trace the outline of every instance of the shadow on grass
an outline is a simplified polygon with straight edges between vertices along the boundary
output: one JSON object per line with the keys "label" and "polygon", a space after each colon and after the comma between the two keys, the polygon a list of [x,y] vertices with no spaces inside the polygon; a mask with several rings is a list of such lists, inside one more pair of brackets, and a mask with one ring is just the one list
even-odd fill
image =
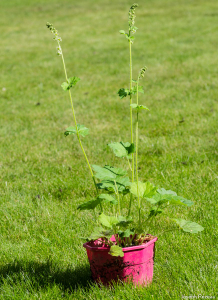
{"label": "shadow on grass", "polygon": [[33,289],[37,290],[43,288],[51,287],[53,285],[58,285],[59,289],[65,292],[70,292],[79,288],[89,288],[91,282],[91,278],[90,269],[88,265],[82,265],[74,269],[68,267],[63,270],[56,264],[50,261],[43,263],[32,261],[27,262],[25,261],[15,261],[15,262],[8,264],[4,266],[0,267],[0,286],[9,280],[9,284],[18,285],[25,281],[29,281]]}

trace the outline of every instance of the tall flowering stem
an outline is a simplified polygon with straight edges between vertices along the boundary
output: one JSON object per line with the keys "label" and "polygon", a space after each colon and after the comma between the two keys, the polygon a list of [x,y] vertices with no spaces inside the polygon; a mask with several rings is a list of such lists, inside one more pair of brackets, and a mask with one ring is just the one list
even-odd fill
{"label": "tall flowering stem", "polygon": [[[88,166],[90,172],[96,189],[98,195],[98,190],[93,172],[87,156],[82,144],[79,132],[78,124],[76,118],[75,111],[73,103],[72,96],[70,88],[69,89],[69,94],[74,121],[75,125],[76,133],[81,149],[83,153]],[[54,36],[53,40],[57,41],[58,46],[57,49],[57,55],[61,56],[64,70],[66,80],[68,83],[68,79],[66,67],[63,52],[60,43],[62,40],[60,36],[59,37],[58,32],[51,23],[47,22],[46,26],[51,31]],[[102,205],[101,208],[102,210]]]}
{"label": "tall flowering stem", "polygon": [[[128,39],[129,43],[129,47],[130,67],[130,123],[131,139],[131,143],[135,142],[134,141],[133,132],[133,118],[132,105],[131,107],[132,101],[132,46],[134,38],[133,35],[136,31],[137,29],[138,28],[134,26],[135,22],[135,10],[137,6],[138,8],[138,4],[134,3],[130,8],[129,13],[129,18],[128,22],[129,26]],[[132,173],[132,182],[134,182],[135,165],[134,158],[134,153],[132,153],[132,165],[131,169]],[[132,198],[133,197],[131,193],[130,195],[130,199],[128,215],[130,215],[131,210]]]}
{"label": "tall flowering stem", "polygon": [[[139,216],[139,226],[141,222],[141,205],[139,195],[139,188],[138,171],[138,144],[139,140],[138,133],[139,115],[139,110],[137,110],[136,127],[136,161],[136,173],[137,191],[138,208]],[[136,103],[138,107],[139,103],[138,98],[139,98],[138,93],[139,82],[142,77],[143,79],[146,69],[148,68],[144,67],[139,71],[138,79],[137,80],[137,84],[136,95],[137,99]]]}
{"label": "tall flowering stem", "polygon": [[[134,3],[130,8],[129,13],[129,22],[128,20],[129,26],[129,45],[130,63],[130,114],[131,132],[131,143],[133,143],[133,124],[132,107],[131,108],[132,101],[132,53],[131,46],[133,42],[133,37],[132,35],[136,32],[137,28],[134,26],[135,22],[135,10],[137,6],[138,8],[138,4]],[[134,170],[135,172],[134,163],[134,153],[132,153],[132,183],[134,180]]]}

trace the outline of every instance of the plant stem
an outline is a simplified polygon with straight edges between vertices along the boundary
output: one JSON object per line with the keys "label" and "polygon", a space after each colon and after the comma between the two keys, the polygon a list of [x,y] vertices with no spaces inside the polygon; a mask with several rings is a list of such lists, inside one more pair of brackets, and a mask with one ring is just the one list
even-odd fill
{"label": "plant stem", "polygon": [[[136,129],[136,174],[137,190],[137,196],[138,202],[139,218],[139,226],[141,221],[140,214],[141,207],[140,202],[139,193],[138,176],[138,130],[139,116],[139,112],[137,109]],[[138,104],[138,82],[140,81],[137,81],[137,106]]]}
{"label": "plant stem", "polygon": [[[92,177],[96,190],[97,195],[99,195],[99,191],[96,183],[94,175]],[[103,207],[101,201],[100,203],[100,209],[102,213],[103,211]]]}
{"label": "plant stem", "polygon": [[127,157],[128,165],[129,167],[132,172],[132,168],[128,158]]}
{"label": "plant stem", "polygon": [[[131,46],[131,42],[129,39],[129,45],[130,61],[130,105],[132,104],[132,57]],[[131,143],[133,143],[133,120],[132,111],[132,107],[130,106],[130,114],[131,136]],[[134,153],[132,153],[132,183],[134,180]],[[131,35],[131,31],[129,29],[129,36]]]}
{"label": "plant stem", "polygon": [[[77,137],[81,148],[83,153],[89,169],[96,189],[98,195],[98,189],[95,180],[93,172],[90,164],[84,149],[81,141],[78,129],[75,113],[72,97],[70,89],[69,90],[69,95],[71,103],[71,107],[72,109],[73,115],[76,131]],[[66,80],[68,80],[67,72],[62,49],[58,40],[58,45],[61,50],[61,55],[64,69]],[[101,208],[102,210],[102,205]]]}
{"label": "plant stem", "polygon": [[118,214],[121,215],[120,204],[119,192],[116,184],[116,181],[114,180],[116,192],[118,203]]}
{"label": "plant stem", "polygon": [[[132,108],[131,106],[132,102],[132,57],[131,44],[131,40],[129,40],[129,45],[130,63],[130,121],[131,139],[131,143],[133,143],[133,125]],[[134,153],[132,153],[132,169],[131,167],[132,175],[132,182],[134,182]],[[133,200],[132,194],[130,194],[130,200],[129,205],[128,216],[130,216],[131,210],[132,198]],[[129,38],[131,35],[131,31],[129,28]]]}

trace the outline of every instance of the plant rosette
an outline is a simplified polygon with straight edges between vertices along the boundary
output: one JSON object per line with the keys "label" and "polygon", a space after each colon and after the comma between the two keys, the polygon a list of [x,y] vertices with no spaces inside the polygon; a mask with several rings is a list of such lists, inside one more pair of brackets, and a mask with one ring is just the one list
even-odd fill
{"label": "plant rosette", "polygon": [[[136,284],[147,284],[152,281],[153,271],[153,263],[155,244],[157,238],[146,234],[151,221],[160,216],[165,215],[174,222],[184,231],[190,233],[197,233],[203,230],[203,227],[197,223],[179,218],[170,218],[171,214],[169,208],[172,206],[182,206],[189,207],[193,205],[193,202],[178,195],[174,192],[163,188],[159,188],[149,181],[143,182],[139,180],[138,171],[139,125],[140,114],[149,110],[145,105],[139,103],[139,93],[144,93],[144,88],[138,84],[145,75],[146,67],[140,69],[138,75],[137,80],[133,80],[132,73],[132,46],[134,39],[134,35],[138,29],[135,25],[135,10],[139,4],[133,4],[129,9],[128,31],[120,30],[120,34],[126,37],[129,47],[129,56],[130,74],[129,87],[119,89],[118,94],[120,99],[129,98],[130,120],[130,142],[112,142],[108,144],[116,157],[126,160],[127,168],[117,168],[107,165],[103,167],[95,165],[91,165],[88,158],[81,139],[85,137],[89,134],[89,129],[83,125],[77,123],[73,99],[71,91],[80,80],[77,76],[68,77],[62,49],[60,44],[62,40],[57,31],[51,23],[46,24],[54,36],[54,40],[58,43],[57,53],[62,59],[66,81],[61,86],[65,92],[69,92],[69,96],[73,115],[74,125],[68,127],[64,133],[66,137],[70,135],[76,137],[83,154],[94,185],[96,196],[92,199],[79,205],[77,209],[81,211],[86,210],[92,210],[97,226],[86,240],[84,247],[86,248],[93,278],[97,282],[101,281],[103,284],[107,284],[114,280],[128,281],[132,281]],[[135,103],[132,102],[135,97]]]}

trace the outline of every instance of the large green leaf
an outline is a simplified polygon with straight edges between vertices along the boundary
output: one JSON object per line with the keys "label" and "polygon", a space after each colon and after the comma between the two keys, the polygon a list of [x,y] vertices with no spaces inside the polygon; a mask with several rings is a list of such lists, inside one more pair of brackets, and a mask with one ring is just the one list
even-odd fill
{"label": "large green leaf", "polygon": [[95,228],[93,232],[91,234],[89,238],[89,240],[97,240],[97,239],[106,237],[107,239],[111,238],[112,234],[113,236],[113,231],[111,230],[106,230],[101,227],[96,227],[98,228]]}
{"label": "large green leaf", "polygon": [[193,202],[180,196],[176,196],[178,195],[174,192],[170,190],[166,190],[162,188],[157,190],[157,194],[155,194],[151,199],[149,195],[149,197],[147,197],[147,202],[148,200],[151,204],[160,205],[166,203],[174,205],[181,205],[192,206],[193,204]]}
{"label": "large green leaf", "polygon": [[124,157],[131,158],[130,154],[134,153],[135,152],[135,148],[134,143],[131,143],[131,144],[127,142],[126,143],[120,142],[114,142],[107,145],[113,150],[114,154],[118,157]]}
{"label": "large green leaf", "polygon": [[156,187],[151,183],[148,181],[146,182],[145,183],[145,189],[144,193],[143,198],[150,197],[151,197],[156,194],[157,188],[158,187]]}
{"label": "large green leaf", "polygon": [[[78,131],[79,135],[83,136],[84,137],[89,134],[89,129],[87,128],[83,125],[77,124]],[[75,127],[71,126],[67,128],[64,134],[66,135],[64,136],[67,136],[71,134],[76,134],[77,132]]]}
{"label": "large green leaf", "polygon": [[102,189],[110,192],[115,192],[115,186],[113,181],[106,180],[102,180],[99,184],[98,182],[97,185],[98,189]]}
{"label": "large green leaf", "polygon": [[[117,176],[116,179],[107,180],[103,180],[99,183],[97,183],[98,188],[100,189],[104,189],[110,192],[114,192],[116,193],[118,189],[118,192],[127,193],[128,193],[130,185],[129,177],[123,177]],[[115,184],[116,182],[116,186]]]}
{"label": "large green leaf", "polygon": [[115,168],[107,165],[103,167],[98,166],[96,165],[92,165],[93,170],[96,172],[95,177],[101,180],[114,180],[119,176],[123,176],[127,174],[128,173],[124,170],[119,168]]}
{"label": "large green leaf", "polygon": [[156,191],[160,194],[166,195],[164,194],[171,194],[177,196],[177,193],[173,191],[169,190],[165,190],[164,188],[161,188]]}
{"label": "large green leaf", "polygon": [[156,189],[157,189],[152,183],[148,182],[142,183],[144,182],[138,181],[138,190],[137,187],[137,182],[133,182],[131,185],[131,187],[130,191],[133,195],[138,196],[138,192],[140,198],[146,197],[150,197],[154,195],[156,193]]}
{"label": "large green leaf", "polygon": [[77,207],[78,210],[88,210],[93,209],[103,200],[101,199],[97,198],[86,202],[82,204]]}
{"label": "large green leaf", "polygon": [[113,216],[108,216],[103,213],[99,216],[99,222],[104,226],[108,228],[111,228],[119,222],[117,218]]}
{"label": "large green leaf", "polygon": [[113,256],[118,256],[122,257],[124,256],[124,252],[123,252],[122,248],[116,245],[114,245],[110,247],[110,249],[109,254]]}
{"label": "large green leaf", "polygon": [[194,203],[190,200],[184,198],[180,196],[176,196],[175,199],[172,195],[172,200],[170,201],[176,200],[174,201],[179,201],[186,205],[187,206],[192,206],[193,204]]}
{"label": "large green leaf", "polygon": [[197,233],[204,230],[204,228],[200,225],[194,222],[183,220],[185,219],[171,219],[174,221],[186,232],[195,233]]}
{"label": "large green leaf", "polygon": [[119,192],[121,192],[127,188],[129,188],[131,184],[130,180],[129,182],[129,177],[117,177],[116,180],[116,184]]}
{"label": "large green leaf", "polygon": [[102,203],[110,203],[116,205],[118,203],[117,199],[115,199],[112,195],[106,194],[103,194],[99,195],[99,197],[102,201]]}
{"label": "large green leaf", "polygon": [[137,187],[137,182],[133,182],[131,185],[130,192],[137,197],[139,196],[141,199],[143,196],[146,188],[146,184],[140,181],[138,181],[138,185]]}

